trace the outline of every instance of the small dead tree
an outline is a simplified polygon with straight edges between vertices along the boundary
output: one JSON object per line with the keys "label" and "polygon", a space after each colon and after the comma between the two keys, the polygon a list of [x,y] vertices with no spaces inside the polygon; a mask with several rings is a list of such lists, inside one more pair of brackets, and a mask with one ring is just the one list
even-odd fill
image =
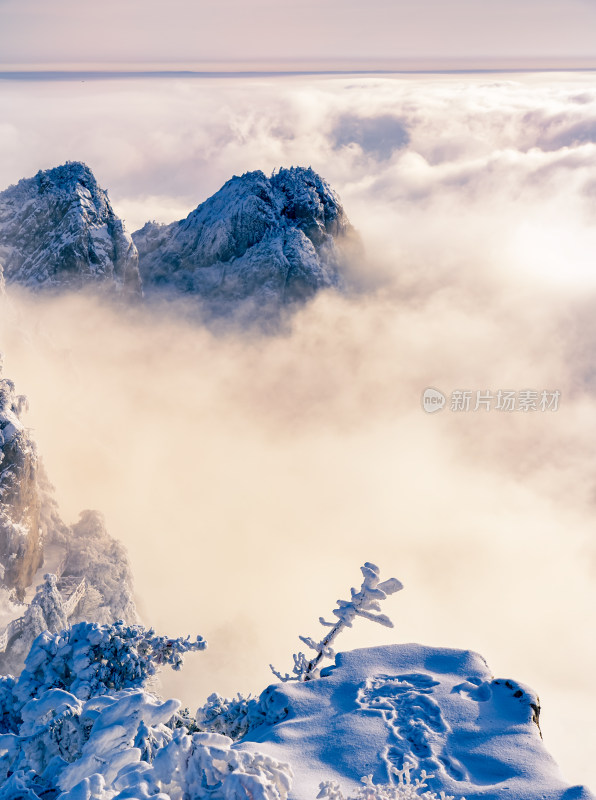
{"label": "small dead tree", "polygon": [[270,664],[273,674],[282,682],[294,680],[303,682],[319,676],[319,665],[324,657],[332,658],[336,655],[331,645],[341,631],[347,627],[352,627],[353,621],[358,615],[387,627],[394,627],[388,616],[380,612],[380,602],[390,595],[404,588],[402,584],[396,577],[380,582],[379,567],[367,561],[361,568],[363,581],[359,591],[351,587],[351,601],[339,600],[333,613],[338,619],[336,623],[326,621],[323,617],[318,618],[321,625],[332,628],[320,642],[315,642],[311,637],[298,636],[302,642],[315,651],[315,655],[310,660],[301,652],[293,654],[294,665],[292,674],[287,673],[283,675]]}

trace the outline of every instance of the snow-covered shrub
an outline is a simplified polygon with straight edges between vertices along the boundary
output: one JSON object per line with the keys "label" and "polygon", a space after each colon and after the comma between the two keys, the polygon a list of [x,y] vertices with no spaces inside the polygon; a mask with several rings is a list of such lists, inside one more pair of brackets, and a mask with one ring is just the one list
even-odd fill
{"label": "snow-covered shrub", "polygon": [[[191,737],[179,730],[175,733],[172,741],[157,754],[153,763],[153,770],[144,772],[143,779],[156,781],[172,800],[209,798],[218,800],[285,800],[291,786],[292,771],[289,766],[261,753],[232,749],[232,740],[228,737],[212,733],[195,733]],[[137,795],[118,795],[116,800]]]}
{"label": "snow-covered shrub", "polygon": [[[422,771],[417,779],[411,776],[412,766],[407,763],[402,770],[393,769],[394,781],[386,784],[374,784],[371,774],[361,779],[363,786],[353,795],[346,798],[341,791],[339,783],[335,781],[325,781],[320,783],[317,800],[456,800],[453,796],[447,795],[442,791],[438,795],[427,788],[427,779],[434,777]],[[462,796],[461,800],[466,800]]]}
{"label": "snow-covered shrub", "polygon": [[303,681],[318,677],[319,673],[318,666],[324,657],[333,658],[336,654],[330,645],[345,627],[352,627],[353,620],[359,616],[388,627],[393,627],[392,621],[384,614],[380,613],[380,601],[386,599],[387,595],[403,589],[403,585],[394,577],[380,583],[379,569],[374,563],[366,562],[361,568],[363,580],[360,590],[351,587],[351,601],[337,600],[337,606],[332,613],[339,619],[335,623],[325,621],[322,617],[318,619],[322,625],[332,629],[319,643],[309,637],[298,636],[302,642],[315,651],[315,655],[310,660],[301,652],[293,654],[294,663],[292,675],[288,673],[282,674],[270,665],[271,670],[278,679],[284,682],[292,680]]}
{"label": "snow-covered shrub", "polygon": [[47,573],[44,577],[44,582],[38,586],[34,597],[30,604],[24,606],[25,610],[23,615],[12,622],[10,626],[18,626],[18,634],[12,638],[5,652],[1,654],[0,663],[1,672],[20,672],[25,658],[36,638],[44,631],[56,633],[68,627],[68,619],[61,594],[57,587],[57,580],[55,574]]}
{"label": "snow-covered shrub", "polygon": [[92,698],[83,703],[64,691],[53,689],[28,704],[27,719],[21,727],[21,736],[0,736],[0,800],[59,798],[63,800],[126,800],[148,798],[159,800],[177,800],[209,798],[213,800],[286,800],[292,776],[289,766],[260,753],[232,749],[232,739],[213,733],[188,734],[183,727],[172,731],[169,722],[180,704],[175,700],[162,702],[139,688]]}
{"label": "snow-covered shrub", "polygon": [[106,787],[111,787],[121,770],[125,767],[141,763],[144,771],[158,752],[172,740],[172,731],[166,724],[179,707],[179,701],[173,700],[162,702],[138,688],[110,696],[94,697],[81,707],[81,721],[90,720],[87,738],[76,759],[60,771],[58,781],[60,788],[68,793],[80,783],[100,774]]}
{"label": "snow-covered shrub", "polygon": [[213,692],[207,699],[206,703],[197,710],[196,717],[196,724],[200,730],[224,735],[234,740],[238,740],[245,736],[248,732],[265,721],[265,715],[260,708],[259,699],[251,696],[246,697],[239,693],[235,698],[227,698]]}
{"label": "snow-covered shrub", "polygon": [[197,710],[196,717],[196,725],[199,730],[222,734],[236,741],[243,738],[247,733],[264,724],[272,725],[286,718],[288,712],[286,696],[274,686],[270,686],[258,697],[245,697],[239,693],[232,699],[223,697],[216,693],[211,694],[204,705]]}
{"label": "snow-covered shrub", "polygon": [[176,670],[180,668],[184,653],[206,649],[206,641],[200,636],[195,640],[157,636],[152,629],[148,630],[138,625],[126,625],[120,621],[111,626],[82,622],[58,634],[42,633],[35,641],[25,662],[25,667],[15,687],[15,694],[22,703],[50,688],[63,689],[82,699],[123,689],[142,686],[145,680],[156,673],[159,666],[168,665]]}

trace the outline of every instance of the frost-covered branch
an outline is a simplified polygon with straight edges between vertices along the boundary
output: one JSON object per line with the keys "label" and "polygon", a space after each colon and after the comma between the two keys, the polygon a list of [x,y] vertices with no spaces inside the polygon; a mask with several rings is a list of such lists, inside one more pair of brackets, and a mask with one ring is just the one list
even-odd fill
{"label": "frost-covered branch", "polygon": [[310,637],[299,636],[299,639],[316,652],[310,660],[301,652],[293,654],[294,663],[293,674],[282,674],[270,665],[273,674],[282,682],[293,680],[305,681],[318,676],[318,665],[324,657],[333,658],[335,653],[331,645],[339,633],[346,627],[351,627],[355,617],[360,616],[387,627],[394,627],[388,616],[380,612],[380,602],[390,595],[404,588],[396,577],[380,582],[379,567],[367,561],[361,568],[363,581],[359,591],[351,587],[351,600],[338,600],[333,613],[338,619],[335,623],[327,621],[320,616],[319,623],[332,629],[318,643]]}
{"label": "frost-covered branch", "polygon": [[[343,795],[339,783],[335,781],[325,781],[320,783],[316,800],[455,800],[454,796],[446,795],[443,790],[438,795],[427,787],[427,780],[435,776],[422,771],[419,777],[412,777],[412,766],[406,762],[402,771],[394,768],[390,784],[374,784],[371,774],[360,779],[363,785],[357,792],[347,798]],[[461,800],[466,800],[462,796]]]}

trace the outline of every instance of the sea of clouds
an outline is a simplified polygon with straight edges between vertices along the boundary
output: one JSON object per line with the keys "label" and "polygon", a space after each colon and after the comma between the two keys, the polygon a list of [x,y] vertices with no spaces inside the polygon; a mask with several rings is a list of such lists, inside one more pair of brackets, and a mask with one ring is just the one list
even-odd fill
{"label": "sea of clouds", "polygon": [[[289,670],[297,633],[316,635],[319,618],[358,581],[358,565],[371,559],[407,586],[386,604],[396,630],[363,624],[338,643],[345,648],[403,640],[474,649],[484,654],[496,675],[526,681],[542,696],[544,741],[572,781],[596,784],[593,754],[596,581],[596,549],[594,544],[596,389],[596,91],[591,73],[462,75],[249,77],[126,80],[0,81],[0,188],[70,159],[88,163],[131,232],[150,219],[166,222],[181,218],[236,173],[310,164],[336,188],[363,242],[364,256],[350,267],[351,292],[319,295],[276,336],[209,331],[181,307],[114,309],[85,297],[39,298],[13,292],[0,308],[0,348],[5,354],[5,372],[30,399],[30,423],[67,521],[85,506],[104,511],[110,532],[129,547],[140,607],[144,622],[172,635],[200,632],[211,644],[176,677],[164,679],[164,690],[196,708],[209,692],[258,691],[269,681],[267,663]],[[558,411],[450,411],[449,394],[458,390],[484,391],[558,390]],[[422,410],[421,395],[431,385],[448,397],[446,409],[431,416]]]}

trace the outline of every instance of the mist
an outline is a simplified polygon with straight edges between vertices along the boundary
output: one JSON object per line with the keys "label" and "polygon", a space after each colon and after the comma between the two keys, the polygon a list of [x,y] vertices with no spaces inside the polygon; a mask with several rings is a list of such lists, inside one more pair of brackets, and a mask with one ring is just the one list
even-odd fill
{"label": "mist", "polygon": [[[5,355],[5,372],[30,399],[30,424],[67,522],[89,507],[104,512],[110,532],[129,548],[142,621],[167,634],[201,633],[210,649],[188,660],[180,675],[163,675],[163,689],[195,709],[209,693],[259,692],[271,679],[267,664],[289,670],[298,634],[315,635],[322,616],[359,581],[359,564],[372,559],[407,587],[385,603],[396,628],[391,631],[363,622],[338,642],[340,649],[405,641],[477,650],[498,676],[518,679],[538,690],[544,707],[541,722],[546,745],[571,781],[596,783],[588,755],[592,752],[595,586],[593,433],[596,426],[593,356],[595,342],[596,93],[587,74],[570,76],[296,79],[130,81],[0,86],[7,113],[1,132],[8,156],[0,168],[2,186],[69,159],[86,160],[132,231],[151,217],[166,222],[182,217],[236,172],[309,163],[334,185],[363,241],[365,256],[350,268],[351,292],[322,294],[296,314],[277,335],[209,330],[182,302],[129,309],[84,295],[49,297],[11,290],[0,306],[0,347]],[[420,395],[428,385],[444,391],[557,390],[562,394],[557,411],[424,413]]]}

